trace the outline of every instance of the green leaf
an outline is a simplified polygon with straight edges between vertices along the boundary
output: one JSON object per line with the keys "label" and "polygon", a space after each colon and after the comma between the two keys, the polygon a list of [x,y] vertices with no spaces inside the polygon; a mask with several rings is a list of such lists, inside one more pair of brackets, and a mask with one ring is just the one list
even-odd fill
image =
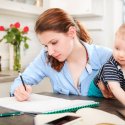
{"label": "green leaf", "polygon": [[29,46],[27,42],[29,39],[30,41],[30,38],[26,36],[25,35],[22,31],[19,30],[21,29],[16,28],[12,27],[14,28],[10,28],[6,29],[6,35],[2,36],[4,37],[0,40],[1,43],[3,40],[6,40],[6,43],[13,44],[11,45],[18,46],[16,45],[20,46],[21,42],[24,42],[24,46],[26,49],[30,47]]}
{"label": "green leaf", "polygon": [[26,43],[24,43],[24,46],[27,50],[29,47],[30,46]]}

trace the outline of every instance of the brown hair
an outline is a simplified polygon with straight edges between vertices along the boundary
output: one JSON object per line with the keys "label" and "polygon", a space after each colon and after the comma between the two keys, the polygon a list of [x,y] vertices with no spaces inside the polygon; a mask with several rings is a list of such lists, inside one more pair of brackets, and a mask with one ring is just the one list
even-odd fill
{"label": "brown hair", "polygon": [[[43,12],[38,18],[35,25],[35,32],[38,34],[42,33],[46,31],[55,31],[57,32],[64,33],[68,32],[70,26],[75,26],[76,28],[78,38],[87,43],[90,43],[91,41],[91,39],[88,33],[84,27],[82,27],[80,23],[75,19],[69,15],[63,10],[58,8],[52,8],[50,9],[49,9]],[[62,68],[64,64],[64,62],[60,62],[51,56],[47,54],[48,59],[48,63],[50,63],[52,68],[53,68],[57,71],[60,71]]]}

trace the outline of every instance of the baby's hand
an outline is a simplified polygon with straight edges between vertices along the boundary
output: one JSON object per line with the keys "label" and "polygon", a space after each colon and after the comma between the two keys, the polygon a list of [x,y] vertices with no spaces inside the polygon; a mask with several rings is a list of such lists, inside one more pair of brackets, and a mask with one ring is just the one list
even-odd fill
{"label": "baby's hand", "polygon": [[114,98],[114,96],[109,87],[108,88],[100,81],[99,80],[98,84],[97,84],[102,93],[105,98]]}

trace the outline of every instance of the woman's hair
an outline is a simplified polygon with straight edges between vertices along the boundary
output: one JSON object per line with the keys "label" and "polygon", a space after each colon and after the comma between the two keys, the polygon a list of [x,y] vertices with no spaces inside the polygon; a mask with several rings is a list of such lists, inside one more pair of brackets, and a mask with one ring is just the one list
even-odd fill
{"label": "woman's hair", "polygon": [[[90,43],[91,41],[91,39],[88,33],[84,27],[82,27],[80,23],[75,19],[73,19],[73,17],[68,14],[63,10],[59,8],[53,8],[49,9],[43,12],[38,18],[35,25],[35,32],[38,34],[40,34],[46,31],[53,31],[63,33],[67,33],[69,29],[70,26],[75,26],[76,28],[77,35],[79,39],[87,43]],[[52,68],[53,68],[57,71],[60,71],[62,68],[64,64],[64,62],[60,62],[51,56],[47,54],[48,59],[48,63],[50,63]]]}

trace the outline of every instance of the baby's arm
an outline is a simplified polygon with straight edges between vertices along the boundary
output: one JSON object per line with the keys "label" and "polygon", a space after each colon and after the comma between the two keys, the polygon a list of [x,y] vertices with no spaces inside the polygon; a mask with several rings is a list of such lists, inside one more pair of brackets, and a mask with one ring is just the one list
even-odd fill
{"label": "baby's arm", "polygon": [[119,83],[116,81],[108,81],[108,85],[111,91],[116,98],[117,99],[125,106],[125,91],[121,88]]}
{"label": "baby's arm", "polygon": [[102,93],[104,97],[108,99],[108,98],[111,99],[109,98],[114,98],[114,96],[109,87],[107,88],[102,81],[98,81],[98,83],[97,84]]}

